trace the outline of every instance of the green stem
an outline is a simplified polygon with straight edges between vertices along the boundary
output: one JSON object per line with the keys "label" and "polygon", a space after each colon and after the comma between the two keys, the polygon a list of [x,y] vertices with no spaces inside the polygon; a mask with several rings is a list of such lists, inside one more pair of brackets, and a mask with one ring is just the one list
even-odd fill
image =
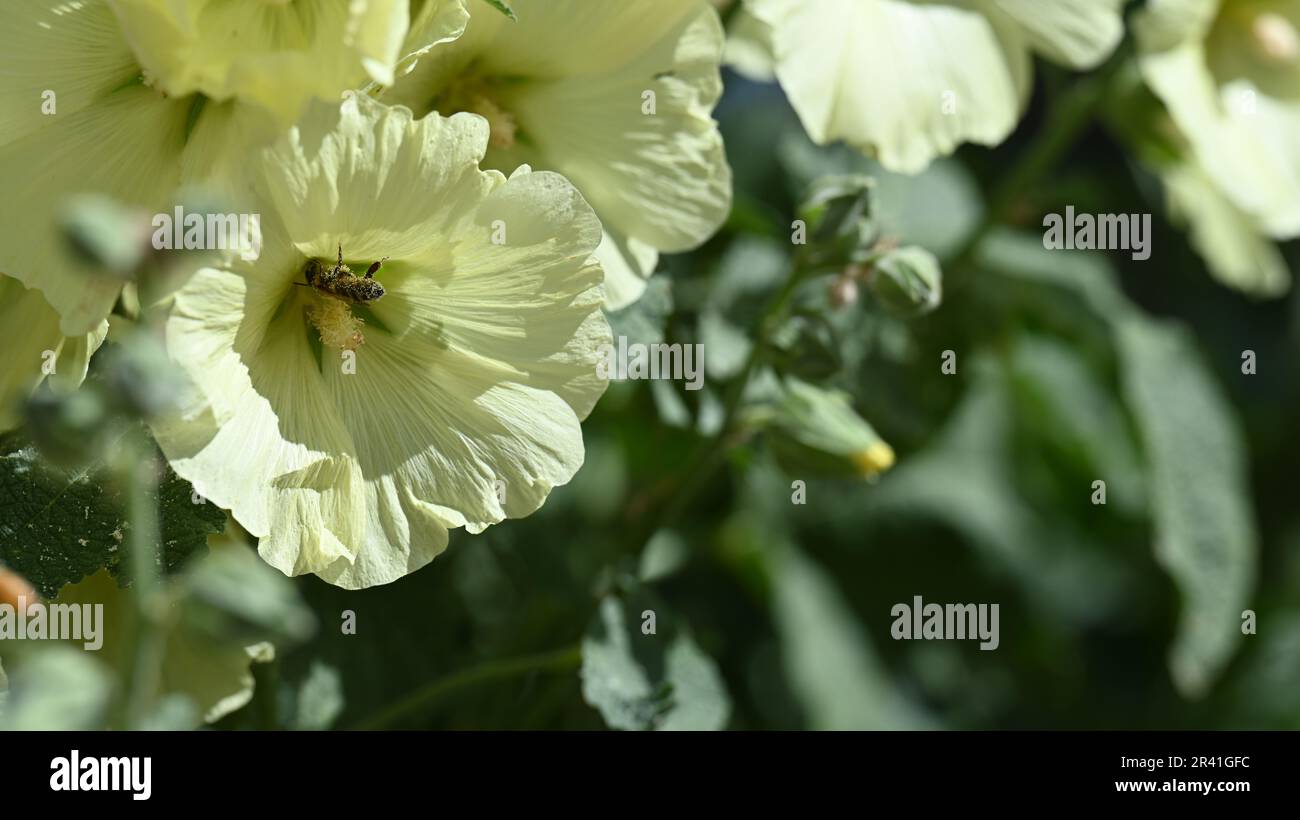
{"label": "green stem", "polygon": [[382,729],[422,713],[440,699],[458,690],[484,683],[508,679],[534,672],[565,670],[575,668],[581,664],[581,647],[574,646],[563,649],[524,657],[491,661],[457,672],[434,681],[419,689],[377,714],[356,725],[354,729],[369,730]]}
{"label": "green stem", "polygon": [[983,221],[945,266],[949,280],[959,279],[958,271],[965,272],[980,244],[993,229],[1005,222],[1011,211],[1027,190],[1046,173],[1056,166],[1075,145],[1111,88],[1112,81],[1125,61],[1125,56],[1117,53],[1104,67],[1079,79],[1051,108],[1047,115],[1045,127],[1038,132],[1029,148],[990,196]]}
{"label": "green stem", "polygon": [[162,604],[158,570],[159,521],[156,503],[158,467],[152,448],[142,435],[128,434],[124,439],[116,472],[126,491],[129,523],[127,544],[131,581],[129,591],[132,607],[131,634],[125,644],[132,649],[123,656],[124,699],[119,710],[121,728],[139,727],[146,718],[157,696],[165,647],[165,636],[162,621]]}
{"label": "green stem", "polygon": [[750,379],[761,364],[767,352],[768,339],[784,318],[792,296],[811,270],[799,256],[796,260],[792,271],[780,291],[768,302],[756,323],[753,334],[753,345],[741,370],[729,386],[724,402],[723,420],[716,434],[700,442],[689,457],[680,482],[675,492],[636,543],[640,549],[660,530],[673,525],[685,510],[700,488],[719,466],[728,448],[728,443],[735,433],[736,421]]}

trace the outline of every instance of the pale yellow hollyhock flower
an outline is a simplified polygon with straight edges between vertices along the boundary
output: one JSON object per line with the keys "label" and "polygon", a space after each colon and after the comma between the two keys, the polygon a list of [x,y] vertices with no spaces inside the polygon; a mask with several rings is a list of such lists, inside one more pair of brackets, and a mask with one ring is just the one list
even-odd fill
{"label": "pale yellow hollyhock flower", "polygon": [[[108,0],[143,67],[157,86],[172,97],[200,93],[216,101],[236,99],[258,103],[287,126],[295,119],[310,98],[335,99],[341,91],[370,82],[392,84],[411,20],[408,0]],[[431,8],[458,16],[463,29],[464,11],[461,0],[433,0]],[[454,28],[419,44],[425,49],[436,40],[453,38],[460,32]]]}
{"label": "pale yellow hollyhock flower", "polygon": [[580,189],[604,223],[605,237],[598,255],[605,269],[609,307],[622,307],[640,296],[661,252],[681,252],[698,246],[716,231],[730,210],[731,178],[720,133],[710,113],[723,91],[719,72],[724,37],[716,11],[705,0],[512,0],[516,22],[481,0],[470,5],[471,19],[463,37],[431,54],[380,97],[385,103],[405,105],[421,116],[433,110],[445,115],[468,110],[489,120],[492,138],[484,166],[508,172],[523,164],[561,172]]}
{"label": "pale yellow hollyhock flower", "polygon": [[1032,53],[1079,70],[1094,67],[1108,56],[1122,38],[1121,0],[774,0],[746,0],[751,13],[770,27],[776,74],[810,136],[820,145],[840,139],[876,157],[889,170],[915,174],[965,141],[994,146],[1009,136],[1020,118],[1032,80]]}
{"label": "pale yellow hollyhock flower", "polygon": [[[596,366],[612,336],[602,313],[601,269],[591,256],[600,241],[600,224],[580,194],[559,174],[518,169],[511,177],[478,169],[490,135],[487,121],[471,115],[414,119],[410,111],[355,97],[339,107],[318,106],[256,166],[264,242],[261,259],[201,270],[177,293],[167,327],[167,346],[201,391],[183,417],[156,426],[157,438],[175,470],[259,539],[261,556],[286,574],[314,573],[339,587],[358,588],[390,582],[428,563],[446,546],[451,527],[477,532],[491,524],[535,512],[553,487],[567,483],[584,460],[580,422],[607,387]],[[333,265],[340,243],[348,266],[359,274],[386,257],[376,276],[387,292],[364,308],[339,303],[303,284],[309,259]]]}
{"label": "pale yellow hollyhock flower", "polygon": [[[213,72],[178,67],[151,50],[167,38],[150,37],[146,4],[120,8],[134,38],[128,39],[107,0],[5,0],[0,3],[0,177],[5,181],[6,195],[0,198],[0,270],[41,291],[60,316],[62,333],[73,337],[92,331],[110,311],[121,289],[111,278],[88,276],[65,252],[58,225],[66,201],[76,193],[100,193],[147,214],[172,211],[177,203],[175,192],[182,179],[195,184],[214,171],[235,167],[252,142],[272,139],[279,131],[264,105],[265,88],[285,81],[274,61],[242,60],[230,66],[228,86],[199,83]],[[361,57],[344,49],[345,32],[320,30],[314,33],[341,37],[301,46],[306,16],[297,29],[276,22],[292,10],[261,4],[267,13],[247,15],[239,36],[251,46],[284,35],[315,56],[318,76],[336,78],[335,61],[358,61],[357,81],[371,75],[388,76],[367,56],[370,74],[362,72]],[[227,45],[224,29],[210,26],[197,32],[213,40],[190,44],[197,53]],[[384,12],[391,38],[406,31],[405,7]],[[454,19],[439,18],[451,31],[422,30],[433,41],[456,35]],[[172,1],[165,8],[176,15],[196,5]],[[335,100],[349,85],[337,85],[327,92]],[[361,29],[384,28],[371,22],[369,12]],[[225,95],[223,103],[193,91]],[[248,3],[226,2],[222,8],[247,8]],[[312,92],[326,94],[324,84],[315,84]],[[400,55],[402,48],[389,48],[385,54]],[[286,85],[286,99],[299,93]],[[281,101],[280,112],[296,110]]]}
{"label": "pale yellow hollyhock flower", "polygon": [[20,425],[20,403],[47,380],[54,389],[74,390],[85,378],[91,356],[103,342],[108,330],[108,322],[102,321],[92,332],[68,338],[59,330],[59,317],[38,291],[28,289],[15,279],[0,274],[0,324],[5,336],[5,366],[0,371],[0,433]]}
{"label": "pale yellow hollyhock flower", "polygon": [[1295,0],[1153,0],[1136,21],[1139,62],[1146,83],[1163,103],[1190,149],[1188,162],[1164,174],[1174,209],[1190,224],[1194,244],[1220,278],[1243,289],[1268,295],[1285,291],[1290,281],[1283,260],[1268,240],[1300,236],[1300,3]]}

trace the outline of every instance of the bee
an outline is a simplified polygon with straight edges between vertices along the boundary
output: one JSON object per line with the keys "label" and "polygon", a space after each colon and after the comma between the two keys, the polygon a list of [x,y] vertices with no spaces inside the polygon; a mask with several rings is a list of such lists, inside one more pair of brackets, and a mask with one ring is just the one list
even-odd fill
{"label": "bee", "polygon": [[309,259],[304,270],[307,285],[322,293],[339,298],[354,304],[365,304],[374,302],[384,296],[386,291],[381,283],[373,278],[388,257],[383,258],[371,264],[362,278],[356,275],[343,262],[341,243],[339,244],[337,263],[332,267],[327,267],[325,262],[318,259]]}

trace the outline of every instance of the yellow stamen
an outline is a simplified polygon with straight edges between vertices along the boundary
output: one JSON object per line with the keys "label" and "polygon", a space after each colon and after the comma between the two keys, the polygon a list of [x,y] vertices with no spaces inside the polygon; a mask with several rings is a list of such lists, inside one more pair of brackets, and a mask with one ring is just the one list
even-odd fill
{"label": "yellow stamen", "polygon": [[365,321],[353,315],[349,305],[342,300],[319,294],[316,304],[308,308],[308,317],[319,333],[322,344],[330,348],[341,350],[355,350],[365,342],[362,330]]}

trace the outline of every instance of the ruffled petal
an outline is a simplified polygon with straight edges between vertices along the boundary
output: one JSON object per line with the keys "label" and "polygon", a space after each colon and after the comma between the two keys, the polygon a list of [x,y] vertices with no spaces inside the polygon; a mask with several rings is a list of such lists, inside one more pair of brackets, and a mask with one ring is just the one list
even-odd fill
{"label": "ruffled petal", "polygon": [[[508,172],[524,164],[560,172],[578,186],[611,234],[637,244],[619,268],[644,272],[654,251],[681,252],[697,246],[718,230],[731,205],[731,176],[719,131],[710,114],[722,91],[719,69],[724,37],[716,12],[701,0],[669,0],[652,4],[593,4],[572,0],[523,0],[513,4],[520,20],[514,24],[484,3],[473,6],[470,25],[461,39],[438,50],[382,97],[385,102],[409,106],[414,112],[471,110],[492,120],[493,140],[485,165]],[[611,292],[628,299],[638,284],[627,277]],[[475,107],[475,94],[464,89],[485,82],[488,101]]]}
{"label": "ruffled petal", "polygon": [[751,0],[751,10],[772,28],[778,77],[811,137],[821,145],[839,139],[876,156],[888,169],[908,173],[920,172],[933,158],[948,154],[965,141],[995,146],[1008,136],[1017,123],[1030,84],[1031,68],[1025,35],[1007,20],[959,6],[880,0]]}
{"label": "ruffled petal", "polygon": [[1246,213],[1264,232],[1275,238],[1292,237],[1300,234],[1300,150],[1300,102],[1273,99],[1243,79],[1220,85],[1208,69],[1204,45],[1195,42],[1162,51],[1147,53],[1139,58],[1144,79],[1164,104],[1195,152],[1197,161],[1238,209]]}
{"label": "ruffled petal", "polygon": [[107,333],[107,322],[102,322],[92,332],[75,337],[65,337],[59,329],[59,316],[49,305],[39,291],[27,289],[15,279],[0,275],[0,324],[6,335],[6,365],[0,373],[0,433],[19,426],[19,404],[45,381],[60,390],[73,390],[85,380],[90,357],[102,343]]}
{"label": "ruffled petal", "polygon": [[[196,383],[215,425],[203,432],[179,420],[157,425],[157,438],[177,471],[261,538],[260,553],[289,575],[310,572],[340,586],[355,588],[390,582],[425,564],[446,546],[449,528],[463,526],[475,532],[506,517],[528,515],[578,470],[584,453],[579,423],[606,388],[596,363],[611,334],[600,310],[602,272],[591,256],[602,237],[598,222],[581,195],[561,176],[522,169],[510,178],[477,169],[488,139],[486,122],[474,116],[412,118],[409,112],[356,99],[333,111],[319,105],[261,164],[267,254],[255,262],[233,262],[231,270],[204,269],[177,294],[168,323],[168,346]],[[364,342],[347,353],[325,347],[308,315],[323,297],[301,284],[307,258],[332,259],[340,242],[353,269],[388,256],[377,276],[388,293],[362,310]]]}
{"label": "ruffled petal", "polygon": [[269,3],[264,0],[109,0],[139,60],[159,86],[175,97],[199,92],[218,101],[237,99],[258,103],[286,124],[295,120],[308,98],[337,99],[341,92],[370,80],[382,84],[391,84],[410,22],[408,0],[296,0],[291,3]]}
{"label": "ruffled petal", "polygon": [[1123,36],[1122,0],[990,0],[989,8],[1006,15],[1016,22],[1027,35],[1031,47],[1049,60],[1078,69],[1094,68],[1113,52]]}

